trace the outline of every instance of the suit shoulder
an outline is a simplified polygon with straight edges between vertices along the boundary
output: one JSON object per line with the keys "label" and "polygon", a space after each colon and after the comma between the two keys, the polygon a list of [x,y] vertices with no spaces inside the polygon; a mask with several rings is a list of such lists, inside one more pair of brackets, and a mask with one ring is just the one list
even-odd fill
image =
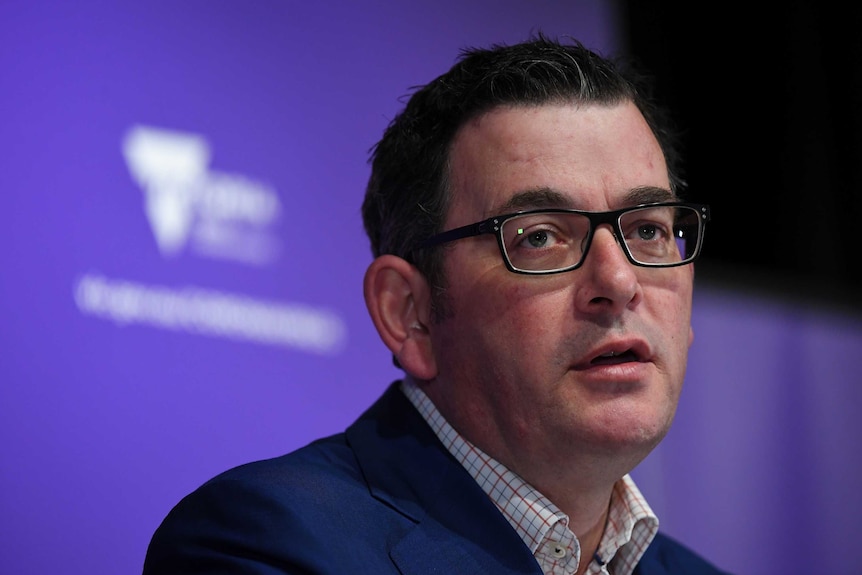
{"label": "suit shoulder", "polygon": [[642,557],[634,575],[650,575],[654,574],[671,575],[675,574],[684,575],[731,575],[720,569],[688,547],[670,536],[660,532],[656,536]]}
{"label": "suit shoulder", "polygon": [[187,495],[173,507],[156,530],[148,546],[144,573],[195,572],[191,567],[205,565],[236,569],[251,557],[270,565],[310,564],[328,556],[321,548],[330,532],[333,516],[356,500],[369,507],[371,499],[351,451],[340,434],[315,442],[283,456],[244,464],[220,473]]}
{"label": "suit shoulder", "polygon": [[281,456],[241,464],[216,475],[185,496],[171,511],[166,519],[166,523],[183,518],[202,516],[214,519],[225,517],[256,519],[262,511],[272,519],[272,515],[282,513],[293,520],[295,514],[306,514],[323,502],[335,497],[346,497],[357,489],[367,492],[352,451],[346,443],[342,433],[315,441]]}
{"label": "suit shoulder", "polygon": [[262,487],[278,487],[293,486],[298,487],[323,482],[344,480],[353,481],[359,478],[358,467],[354,453],[347,444],[343,434],[336,434],[313,442],[296,450],[277,457],[255,461],[239,465],[220,473],[203,484],[200,489],[205,489],[217,484],[240,483]]}

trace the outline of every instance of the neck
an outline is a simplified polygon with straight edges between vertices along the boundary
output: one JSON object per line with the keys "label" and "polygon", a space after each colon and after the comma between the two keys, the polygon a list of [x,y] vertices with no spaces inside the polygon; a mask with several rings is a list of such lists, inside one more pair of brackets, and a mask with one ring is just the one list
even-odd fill
{"label": "neck", "polygon": [[551,495],[547,495],[570,518],[569,527],[576,536],[580,545],[580,559],[576,575],[581,575],[586,572],[587,568],[597,552],[602,539],[607,521],[612,491],[612,487],[608,490],[604,490],[602,494],[591,497],[586,500],[579,498],[578,502],[568,501],[561,501],[562,505]]}
{"label": "neck", "polygon": [[606,508],[601,520],[597,523],[589,528],[584,532],[574,531],[579,541],[581,553],[580,559],[576,575],[583,575],[585,574],[597,551],[602,538],[607,517],[607,508]]}

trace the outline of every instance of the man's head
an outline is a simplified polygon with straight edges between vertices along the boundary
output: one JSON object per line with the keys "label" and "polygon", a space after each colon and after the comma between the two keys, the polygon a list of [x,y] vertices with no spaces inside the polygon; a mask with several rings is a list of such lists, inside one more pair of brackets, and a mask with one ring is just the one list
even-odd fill
{"label": "man's head", "polygon": [[[625,474],[659,442],[671,424],[682,385],[691,335],[692,266],[646,267],[639,265],[673,261],[656,248],[676,245],[677,234],[689,234],[649,212],[606,219],[592,228],[581,215],[523,223],[500,236],[493,218],[515,212],[550,209],[597,213],[623,210],[645,204],[676,201],[679,181],[667,158],[676,158],[669,136],[642,92],[609,62],[582,48],[541,39],[526,44],[470,52],[449,72],[416,93],[377,146],[363,213],[376,257],[366,274],[365,293],[369,311],[381,337],[407,373],[416,379],[450,423],[469,440],[551,496],[574,478],[596,485]],[[490,220],[487,230],[438,245],[422,246],[434,234]],[[543,275],[514,273],[503,256],[541,269],[548,262],[569,262],[568,271]],[[557,252],[583,254],[582,260],[556,256]],[[695,234],[702,224],[694,217]]]}
{"label": "man's head", "polygon": [[663,110],[650,99],[649,84],[634,69],[599,56],[575,41],[565,44],[540,35],[533,40],[521,44],[464,50],[454,67],[414,93],[405,108],[390,124],[372,153],[372,171],[362,209],[364,223],[374,256],[393,254],[412,262],[428,279],[432,287],[432,302],[438,314],[445,314],[445,279],[441,272],[440,250],[414,250],[421,242],[442,230],[450,201],[449,174],[450,147],[458,130],[470,120],[495,107],[506,105],[534,106],[557,102],[607,104],[631,100],[642,113],[664,152],[672,190],[677,194],[683,185],[674,133]]}

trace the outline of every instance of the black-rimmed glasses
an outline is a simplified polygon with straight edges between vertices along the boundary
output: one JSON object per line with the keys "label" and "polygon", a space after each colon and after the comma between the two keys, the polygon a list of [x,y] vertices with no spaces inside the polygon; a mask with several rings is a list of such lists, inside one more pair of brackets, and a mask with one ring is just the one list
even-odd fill
{"label": "black-rimmed glasses", "polygon": [[485,234],[495,234],[506,266],[511,272],[527,274],[552,274],[573,270],[581,266],[589,250],[596,228],[602,224],[610,225],[628,260],[636,266],[661,268],[679,266],[693,262],[700,255],[706,223],[709,219],[709,206],[695,203],[671,202],[641,205],[605,212],[592,212],[568,209],[539,209],[502,215],[444,232],[431,237],[417,247],[421,249],[465,238]]}

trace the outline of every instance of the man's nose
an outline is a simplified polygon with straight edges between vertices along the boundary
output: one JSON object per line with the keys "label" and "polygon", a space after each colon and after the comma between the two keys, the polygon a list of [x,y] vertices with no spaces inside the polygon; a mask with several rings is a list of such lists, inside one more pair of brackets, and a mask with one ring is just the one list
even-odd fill
{"label": "man's nose", "polygon": [[584,309],[594,311],[599,307],[603,309],[612,308],[620,310],[640,298],[640,286],[635,267],[628,259],[621,244],[622,240],[617,237],[610,225],[602,224],[595,230],[591,244],[583,262],[578,277],[578,305]]}

